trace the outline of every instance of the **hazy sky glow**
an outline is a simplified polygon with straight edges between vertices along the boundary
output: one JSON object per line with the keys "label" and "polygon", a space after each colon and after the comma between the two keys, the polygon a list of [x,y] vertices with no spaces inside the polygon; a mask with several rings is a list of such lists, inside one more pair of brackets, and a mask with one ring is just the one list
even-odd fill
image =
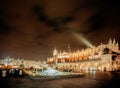
{"label": "hazy sky glow", "polygon": [[79,40],[81,44],[82,43],[86,45],[88,47],[92,48],[93,46],[90,42],[90,41],[85,38],[82,34],[73,33],[73,34],[78,40],[78,42]]}
{"label": "hazy sky glow", "polygon": [[46,59],[46,57],[48,57],[52,56],[52,51],[55,47],[59,50],[68,50],[67,46],[70,45],[71,49],[71,50],[75,50],[85,48],[89,46],[92,47],[92,45],[90,44],[97,45],[101,43],[101,42],[106,43],[110,37],[112,38],[116,38],[120,44],[120,11],[118,2],[117,2],[113,0],[1,0],[0,3],[0,57],[10,56],[12,57],[30,59]]}

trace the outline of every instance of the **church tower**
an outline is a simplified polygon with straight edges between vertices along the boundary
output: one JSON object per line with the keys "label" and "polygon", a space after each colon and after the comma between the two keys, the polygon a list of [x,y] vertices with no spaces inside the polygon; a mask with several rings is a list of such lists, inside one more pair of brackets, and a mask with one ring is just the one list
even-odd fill
{"label": "church tower", "polygon": [[53,51],[53,57],[54,61],[53,59],[55,66],[57,64],[57,60],[58,50],[57,52],[56,47]]}
{"label": "church tower", "polygon": [[111,38],[110,38],[107,45],[108,48],[111,49],[113,44],[112,45],[112,41]]}
{"label": "church tower", "polygon": [[71,50],[70,45],[68,43],[68,51],[70,54]]}

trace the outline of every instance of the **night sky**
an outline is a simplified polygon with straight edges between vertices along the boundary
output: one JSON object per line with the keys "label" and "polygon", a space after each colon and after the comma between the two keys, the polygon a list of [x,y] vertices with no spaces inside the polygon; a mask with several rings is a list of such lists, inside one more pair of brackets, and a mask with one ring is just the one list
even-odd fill
{"label": "night sky", "polygon": [[52,56],[52,52],[55,47],[59,50],[68,50],[68,45],[70,45],[71,49],[71,50],[75,50],[85,48],[89,47],[85,44],[84,44],[82,40],[77,37],[77,36],[81,36],[87,40],[92,44],[96,46],[100,44],[101,42],[106,44],[110,37],[113,39],[114,37],[120,44],[120,10],[119,8],[120,6],[117,0],[0,0],[0,57],[4,57],[8,56],[18,58],[30,59],[35,60],[44,60],[48,57]]}

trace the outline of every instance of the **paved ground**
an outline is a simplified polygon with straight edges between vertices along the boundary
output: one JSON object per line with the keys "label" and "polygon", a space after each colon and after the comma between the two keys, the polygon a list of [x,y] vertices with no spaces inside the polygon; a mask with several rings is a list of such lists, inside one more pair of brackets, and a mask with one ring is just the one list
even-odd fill
{"label": "paved ground", "polygon": [[0,88],[120,88],[120,76],[119,74],[115,75],[117,74],[112,74],[108,72],[103,72],[105,73],[98,72],[100,73],[96,73],[86,74],[86,76],[82,78],[80,77],[76,78],[62,79],[58,80],[60,79],[48,81],[42,81],[42,82],[38,80],[32,80],[27,77],[19,78],[14,77],[8,78],[0,78]]}

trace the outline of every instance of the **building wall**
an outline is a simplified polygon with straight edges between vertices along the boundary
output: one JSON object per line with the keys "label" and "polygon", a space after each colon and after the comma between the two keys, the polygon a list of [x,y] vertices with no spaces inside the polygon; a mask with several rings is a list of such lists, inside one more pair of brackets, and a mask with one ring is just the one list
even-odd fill
{"label": "building wall", "polygon": [[88,48],[84,49],[71,52],[67,52],[63,51],[64,52],[59,52],[55,49],[53,52],[53,57],[47,59],[47,63],[50,64],[54,64],[54,66],[60,70],[70,69],[74,70],[85,71],[95,70],[104,71],[111,71],[115,69],[116,67],[116,63],[114,62],[113,64],[112,57],[112,53],[111,55],[110,51],[119,52],[120,50],[119,51],[119,46],[118,42],[115,41],[115,38],[113,41],[110,39],[107,44],[102,44],[102,43],[96,47]]}
{"label": "building wall", "polygon": [[112,69],[112,62],[111,55],[109,54],[105,54],[107,55],[102,55],[101,58],[90,60],[79,61],[73,62],[69,62],[57,63],[56,67],[60,70],[70,70],[71,69],[75,71],[86,71],[84,72],[96,70],[97,71],[111,71]]}

